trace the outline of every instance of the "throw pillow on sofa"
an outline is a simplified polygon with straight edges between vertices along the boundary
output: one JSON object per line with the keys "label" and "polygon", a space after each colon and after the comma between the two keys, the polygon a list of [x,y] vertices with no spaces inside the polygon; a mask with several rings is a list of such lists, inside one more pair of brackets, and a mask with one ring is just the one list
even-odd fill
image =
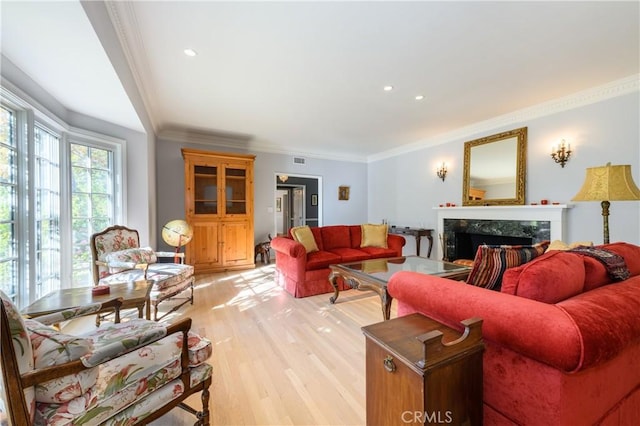
{"label": "throw pillow on sofa", "polygon": [[306,226],[293,227],[290,231],[292,236],[294,240],[300,243],[304,246],[307,253],[315,252],[319,250],[312,232],[309,226],[305,225]]}
{"label": "throw pillow on sofa", "polygon": [[581,241],[570,243],[566,243],[560,240],[554,240],[549,245],[545,252],[548,252],[554,250],[566,251],[575,248],[582,246],[590,247],[594,245],[592,241]]}
{"label": "throw pillow on sofa", "polygon": [[581,256],[562,250],[557,250],[547,253],[526,264],[504,271],[501,292],[531,299],[550,304],[554,304],[583,292],[585,284],[585,266]]}
{"label": "throw pillow on sofa", "polygon": [[506,245],[483,245],[479,246],[475,257],[473,266],[466,283],[490,289],[500,289],[503,274],[506,269],[519,266],[530,261],[536,257],[544,253],[550,242],[545,241],[534,245],[516,245],[512,246]]}
{"label": "throw pillow on sofa", "polygon": [[375,225],[377,224],[362,224],[361,227],[362,232],[362,237],[360,247],[369,247],[388,248],[387,242],[388,234],[388,226],[385,224]]}

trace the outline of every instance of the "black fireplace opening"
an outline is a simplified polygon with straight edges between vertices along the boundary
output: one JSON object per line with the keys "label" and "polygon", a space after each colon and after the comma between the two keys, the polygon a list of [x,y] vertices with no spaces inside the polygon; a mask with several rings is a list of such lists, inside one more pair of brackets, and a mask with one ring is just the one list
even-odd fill
{"label": "black fireplace opening", "polygon": [[533,238],[529,237],[522,237],[498,235],[481,234],[460,232],[455,232],[455,238],[454,253],[451,253],[451,260],[462,259],[469,259],[474,260],[478,247],[485,244],[490,245],[531,245],[533,242]]}

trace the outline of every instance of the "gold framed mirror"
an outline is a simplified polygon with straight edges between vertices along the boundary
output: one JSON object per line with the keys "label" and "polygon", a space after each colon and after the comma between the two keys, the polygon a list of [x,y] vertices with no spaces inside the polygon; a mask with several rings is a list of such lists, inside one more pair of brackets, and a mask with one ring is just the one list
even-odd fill
{"label": "gold framed mirror", "polygon": [[501,205],[523,205],[525,200],[526,155],[527,141],[527,127],[521,128],[465,142],[464,149],[463,196],[462,206]]}

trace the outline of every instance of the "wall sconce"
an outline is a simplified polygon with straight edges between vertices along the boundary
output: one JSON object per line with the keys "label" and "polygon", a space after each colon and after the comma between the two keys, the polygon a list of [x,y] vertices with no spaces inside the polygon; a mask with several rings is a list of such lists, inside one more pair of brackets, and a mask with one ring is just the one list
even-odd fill
{"label": "wall sconce", "polygon": [[445,163],[443,162],[441,166],[437,169],[437,175],[444,183],[447,172],[447,168]]}
{"label": "wall sconce", "polygon": [[553,158],[556,163],[560,163],[562,168],[564,168],[565,164],[569,159],[572,151],[569,143],[565,145],[565,141],[563,138],[561,142],[556,148],[552,147],[551,157]]}
{"label": "wall sconce", "polygon": [[284,174],[283,175],[279,175],[278,177],[280,181],[280,182],[285,183],[288,179],[288,175]]}

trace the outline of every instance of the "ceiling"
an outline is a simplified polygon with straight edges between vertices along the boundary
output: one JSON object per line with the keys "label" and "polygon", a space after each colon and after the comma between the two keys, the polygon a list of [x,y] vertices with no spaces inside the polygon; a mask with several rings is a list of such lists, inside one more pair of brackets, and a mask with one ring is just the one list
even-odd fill
{"label": "ceiling", "polygon": [[[175,128],[229,136],[234,143],[275,152],[360,160],[407,145],[427,144],[457,129],[640,73],[640,2],[212,2],[138,1],[105,3],[128,58],[129,64],[156,134]],[[76,2],[2,2],[2,54],[70,109],[137,130],[143,128],[109,60],[80,3]],[[190,58],[182,53],[185,48],[194,49],[199,55]],[[384,85],[393,85],[393,91],[383,91]]]}

